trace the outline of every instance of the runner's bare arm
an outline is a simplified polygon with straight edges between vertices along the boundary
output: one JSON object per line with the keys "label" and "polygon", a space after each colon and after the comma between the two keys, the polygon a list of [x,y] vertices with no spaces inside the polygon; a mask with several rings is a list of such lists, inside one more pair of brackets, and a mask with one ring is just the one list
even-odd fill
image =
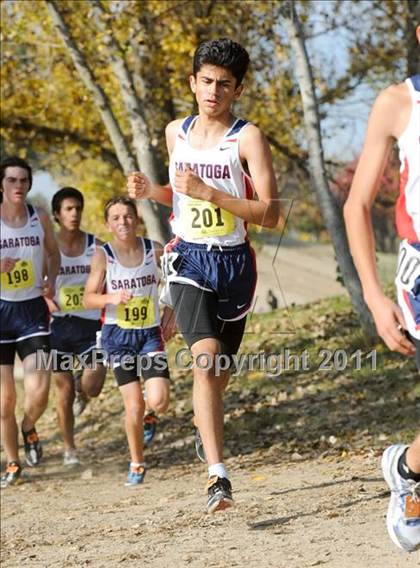
{"label": "runner's bare arm", "polygon": [[209,201],[238,217],[250,223],[272,228],[278,224],[280,210],[278,199],[277,187],[274,174],[270,147],[265,137],[255,125],[249,125],[243,132],[240,142],[240,157],[246,163],[258,197],[258,201],[244,198],[238,198],[207,185],[191,170],[176,173],[176,190],[191,197]]}
{"label": "runner's bare arm", "polygon": [[112,304],[117,305],[121,303],[126,303],[133,295],[125,290],[121,290],[115,293],[102,293],[106,272],[106,258],[105,253],[102,249],[97,248],[92,258],[91,269],[85,288],[83,298],[83,304],[86,309],[101,309],[105,308],[107,304]]}
{"label": "runner's bare arm", "polygon": [[386,296],[382,290],[377,271],[375,255],[375,241],[371,218],[371,208],[379,188],[381,177],[396,135],[395,122],[401,107],[400,94],[394,86],[382,92],[375,101],[369,120],[365,142],[355,174],[348,199],[344,208],[344,216],[352,255],[362,284],[365,301],[372,313],[378,332],[390,349],[409,355],[413,354],[414,350],[412,345],[397,328],[398,324],[406,328],[402,312],[399,307]]}
{"label": "runner's bare arm", "polygon": [[[153,184],[145,174],[141,172],[133,172],[128,176],[127,189],[129,196],[134,199],[145,199],[150,198],[157,202],[170,207],[172,206],[172,189],[169,183],[165,185]],[[178,119],[173,121],[167,125],[165,132],[167,148],[169,157],[171,156],[179,128],[183,120]]]}
{"label": "runner's bare arm", "polygon": [[61,258],[59,249],[54,234],[53,228],[47,212],[41,208],[36,208],[44,231],[44,244],[46,260],[46,271],[47,281],[45,285],[44,295],[52,300],[55,293],[55,283],[60,268]]}
{"label": "runner's bare arm", "polygon": [[164,248],[162,244],[156,241],[153,241],[153,248],[155,255],[155,259],[158,266],[161,267],[161,258],[163,254],[164,250]]}

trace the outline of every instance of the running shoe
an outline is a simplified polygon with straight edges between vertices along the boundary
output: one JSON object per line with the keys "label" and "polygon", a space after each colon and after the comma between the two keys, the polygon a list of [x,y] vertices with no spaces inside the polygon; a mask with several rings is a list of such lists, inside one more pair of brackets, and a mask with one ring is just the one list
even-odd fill
{"label": "running shoe", "polygon": [[206,457],[202,440],[199,430],[196,426],[195,429],[194,435],[195,443],[195,447],[197,456],[201,462],[206,463]]}
{"label": "running shoe", "polygon": [[74,373],[74,377],[75,397],[73,403],[73,413],[74,417],[80,416],[84,411],[86,407],[88,402],[88,398],[81,388],[81,383],[82,371],[77,371]]}
{"label": "running shoe", "polygon": [[22,469],[19,463],[15,461],[8,463],[6,469],[4,476],[2,476],[0,484],[1,488],[5,488],[9,486],[16,485],[20,482],[21,478]]}
{"label": "running shoe", "polygon": [[125,481],[125,486],[130,487],[135,487],[143,483],[146,472],[145,467],[141,466],[134,466],[134,467],[130,465],[126,482]]}
{"label": "running shoe", "polygon": [[150,445],[156,433],[158,419],[154,412],[149,412],[144,416],[143,431],[143,439],[145,445]]}
{"label": "running shoe", "polygon": [[396,546],[408,552],[412,552],[420,548],[420,483],[413,480],[402,478],[398,471],[398,462],[400,457],[404,452],[408,446],[400,444],[396,444],[389,447],[384,451],[381,463],[383,475],[391,491],[391,495],[387,515],[387,527],[389,535]]}
{"label": "running shoe", "polygon": [[77,453],[75,449],[70,449],[72,450],[66,450],[63,455],[63,465],[66,466],[76,466],[80,465],[80,461],[77,455]]}
{"label": "running shoe", "polygon": [[74,417],[79,417],[84,411],[86,407],[88,402],[88,398],[86,396],[83,392],[77,392],[76,390],[75,397],[73,403],[73,413]]}
{"label": "running shoe", "polygon": [[27,464],[31,467],[37,466],[39,464],[43,454],[42,446],[35,428],[33,428],[26,432],[22,431],[26,460]]}
{"label": "running shoe", "polygon": [[207,488],[208,493],[207,512],[212,513],[223,510],[232,506],[233,506],[232,489],[230,481],[226,478],[221,478],[217,476],[213,476],[209,478]]}

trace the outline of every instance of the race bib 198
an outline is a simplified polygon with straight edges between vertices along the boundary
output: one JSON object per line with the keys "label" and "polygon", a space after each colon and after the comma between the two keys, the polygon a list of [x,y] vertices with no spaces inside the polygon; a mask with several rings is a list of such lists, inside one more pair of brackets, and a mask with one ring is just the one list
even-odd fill
{"label": "race bib 198", "polygon": [[34,268],[31,260],[18,260],[16,263],[12,271],[1,274],[1,287],[5,290],[13,291],[25,289],[34,286],[35,282]]}
{"label": "race bib 198", "polygon": [[84,290],[84,286],[73,286],[61,287],[59,291],[59,304],[62,312],[72,312],[82,310],[84,310],[83,303],[82,304]]}
{"label": "race bib 198", "polygon": [[185,228],[187,237],[192,239],[197,238],[221,236],[227,235],[233,231],[235,227],[235,218],[233,214],[209,202],[198,199],[188,199],[183,203],[182,218],[182,224]]}
{"label": "race bib 198", "polygon": [[137,329],[145,327],[153,327],[156,323],[154,298],[141,296],[139,297],[133,297],[130,301],[125,304],[119,304],[116,309],[116,317],[118,326],[125,329]]}

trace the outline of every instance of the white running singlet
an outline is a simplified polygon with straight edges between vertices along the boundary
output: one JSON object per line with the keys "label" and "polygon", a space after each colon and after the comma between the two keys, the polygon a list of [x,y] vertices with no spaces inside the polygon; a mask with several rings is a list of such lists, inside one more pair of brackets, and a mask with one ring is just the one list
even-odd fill
{"label": "white running singlet", "polygon": [[405,239],[411,242],[420,242],[420,74],[417,74],[405,81],[410,93],[412,101],[412,111],[407,126],[398,141],[399,155],[401,164],[400,179],[400,192],[396,207],[396,222],[398,234],[403,241]]}
{"label": "white running singlet", "polygon": [[43,292],[44,235],[44,230],[36,210],[32,205],[26,204],[27,220],[24,226],[16,228],[8,225],[0,218],[0,254],[2,258],[9,257],[18,260],[10,273],[1,273],[0,299],[13,302],[18,302],[36,298],[41,296]]}
{"label": "white running singlet", "polygon": [[420,293],[419,289],[420,271],[420,73],[406,80],[406,84],[410,92],[412,103],[412,111],[407,126],[398,141],[401,165],[400,180],[400,193],[396,207],[396,223],[398,234],[402,240],[398,260],[397,273],[395,281],[397,290],[398,303],[401,308],[410,335],[420,340]]}
{"label": "white running singlet", "polygon": [[85,233],[85,248],[82,255],[72,257],[67,255],[60,251],[61,259],[61,263],[59,272],[56,282],[56,294],[54,298],[55,302],[61,310],[53,313],[54,317],[61,317],[70,315],[92,320],[100,320],[100,310],[87,310],[83,308],[83,296],[85,285],[89,275],[91,267],[91,260],[96,248],[95,237],[93,234]]}
{"label": "white running singlet", "polygon": [[104,313],[104,324],[117,325],[124,329],[146,329],[160,325],[159,300],[158,290],[159,278],[153,245],[152,241],[146,238],[141,238],[144,258],[142,263],[135,267],[126,267],[119,263],[116,253],[109,242],[102,246],[107,260],[106,281],[106,293],[115,293],[121,290],[126,290],[132,293],[133,297],[128,303],[117,305],[107,304]]}
{"label": "white running singlet", "polygon": [[169,166],[169,173],[170,183],[173,189],[173,212],[171,218],[171,225],[174,234],[184,240],[189,242],[230,246],[241,244],[246,240],[247,233],[245,221],[218,207],[211,203],[198,199],[194,199],[175,191],[175,171],[185,171],[187,167],[194,171],[207,185],[238,198],[245,198],[252,199],[254,190],[251,178],[243,168],[239,154],[240,133],[249,123],[245,120],[237,119],[218,143],[213,148],[202,150],[193,148],[189,143],[189,133],[198,116],[190,116],[184,120],[177,135]]}

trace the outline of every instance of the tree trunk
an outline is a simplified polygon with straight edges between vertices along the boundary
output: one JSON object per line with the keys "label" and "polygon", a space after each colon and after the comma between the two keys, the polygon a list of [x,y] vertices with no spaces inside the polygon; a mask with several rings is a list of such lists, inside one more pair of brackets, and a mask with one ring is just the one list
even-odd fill
{"label": "tree trunk", "polygon": [[[144,111],[136,93],[132,76],[126,62],[120,45],[113,33],[110,24],[106,25],[103,18],[107,14],[99,0],[90,0],[99,26],[104,35],[104,40],[108,48],[108,52],[112,68],[120,86],[122,98],[126,108],[133,137],[133,141],[139,169],[145,173],[153,183],[162,183],[157,160],[151,142]],[[153,208],[148,211],[147,202],[139,201],[149,236],[162,243],[170,239],[170,231],[168,221],[168,208],[156,203],[148,203]]]}
{"label": "tree trunk", "polygon": [[[116,152],[121,167],[125,175],[140,168],[132,153],[112,110],[110,102],[102,88],[98,85],[92,72],[84,56],[75,43],[68,27],[63,18],[57,0],[46,0],[47,5],[58,34],[62,39],[68,50],[80,77],[91,95],[109,135]],[[167,223],[163,222],[166,216],[156,211],[157,207],[148,200],[140,202],[142,215],[150,238],[166,243],[169,232]],[[149,176],[145,166],[144,171]]]}
{"label": "tree trunk", "polygon": [[312,183],[315,190],[320,210],[330,235],[344,283],[349,293],[353,307],[357,314],[366,338],[376,337],[376,330],[369,311],[364,301],[360,281],[351,256],[342,215],[331,193],[327,180],[324,161],[318,108],[312,71],[307,53],[302,30],[293,2],[289,0],[282,3],[280,10],[282,23],[287,34],[295,60],[295,68],[303,105],[305,129],[308,142],[309,163]]}
{"label": "tree trunk", "polygon": [[420,74],[420,49],[416,34],[416,26],[420,25],[420,0],[406,0],[407,4],[408,14],[406,26],[407,56],[407,75],[411,76],[415,74]]}

